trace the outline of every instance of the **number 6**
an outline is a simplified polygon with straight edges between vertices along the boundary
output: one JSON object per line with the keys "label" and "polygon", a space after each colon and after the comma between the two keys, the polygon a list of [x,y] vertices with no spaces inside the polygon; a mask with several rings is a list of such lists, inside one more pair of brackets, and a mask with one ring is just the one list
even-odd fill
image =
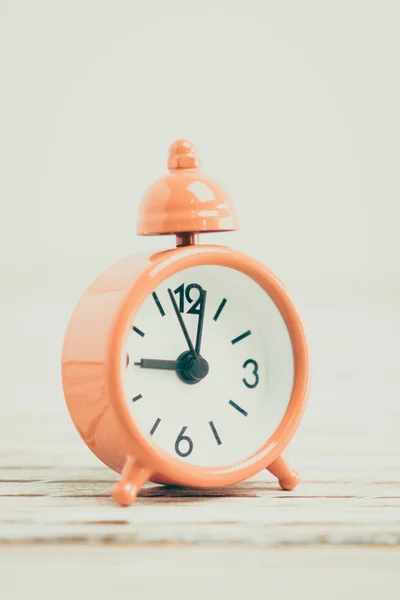
{"label": "number 6", "polygon": [[[185,432],[188,426],[184,426],[180,432],[176,440],[175,445],[175,450],[177,454],[181,457],[186,457],[190,455],[193,449],[193,442],[190,437],[184,435]],[[182,452],[179,447],[181,443],[181,442],[186,441],[188,444],[188,448],[186,452]]]}

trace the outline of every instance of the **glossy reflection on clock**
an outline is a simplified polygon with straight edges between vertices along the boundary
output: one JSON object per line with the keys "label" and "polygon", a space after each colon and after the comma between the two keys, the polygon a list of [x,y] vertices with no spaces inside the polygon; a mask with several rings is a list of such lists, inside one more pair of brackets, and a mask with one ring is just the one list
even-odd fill
{"label": "glossy reflection on clock", "polygon": [[214,265],[205,265],[180,271],[159,285],[142,305],[127,333],[121,367],[126,401],[138,427],[166,452],[182,461],[201,466],[222,466],[242,461],[258,450],[276,429],[285,414],[293,388],[294,362],[291,341],[285,322],[274,302],[260,285],[238,270]]}

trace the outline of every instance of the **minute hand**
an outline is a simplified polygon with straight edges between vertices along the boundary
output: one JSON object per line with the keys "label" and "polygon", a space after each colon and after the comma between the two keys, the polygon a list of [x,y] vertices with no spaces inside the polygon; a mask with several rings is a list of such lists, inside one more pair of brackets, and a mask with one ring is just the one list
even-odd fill
{"label": "minute hand", "polygon": [[207,292],[203,289],[201,295],[202,296],[201,307],[201,311],[199,315],[198,322],[196,341],[195,351],[197,356],[200,356],[202,338],[205,310],[206,302],[206,298]]}
{"label": "minute hand", "polygon": [[179,309],[172,291],[169,287],[168,291],[172,304],[181,328],[184,335],[190,351],[195,358],[197,355],[195,349],[191,340]]}

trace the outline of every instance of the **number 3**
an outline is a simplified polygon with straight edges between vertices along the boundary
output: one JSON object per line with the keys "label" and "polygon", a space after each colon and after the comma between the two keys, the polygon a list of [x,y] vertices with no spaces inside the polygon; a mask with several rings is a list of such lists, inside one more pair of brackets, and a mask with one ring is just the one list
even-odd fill
{"label": "number 3", "polygon": [[250,383],[251,382],[248,382],[246,378],[243,378],[242,380],[246,387],[252,389],[256,387],[258,385],[259,381],[258,368],[258,364],[255,360],[251,359],[247,359],[241,367],[245,368],[249,365],[252,365],[253,369],[251,373],[254,375],[254,382]]}

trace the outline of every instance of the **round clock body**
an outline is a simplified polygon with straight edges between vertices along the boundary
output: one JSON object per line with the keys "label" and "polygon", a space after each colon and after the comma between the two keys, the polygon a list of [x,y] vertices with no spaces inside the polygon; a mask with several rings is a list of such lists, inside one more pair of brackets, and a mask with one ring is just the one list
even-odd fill
{"label": "round clock body", "polygon": [[70,414],[83,440],[101,461],[123,475],[113,492],[115,500],[126,505],[133,502],[141,485],[147,480],[197,487],[223,486],[243,480],[268,467],[278,478],[283,488],[292,489],[297,482],[297,475],[288,468],[280,456],[297,428],[305,406],[307,386],[307,350],[302,326],[292,302],[280,281],[260,262],[228,247],[209,245],[189,245],[151,255],[141,254],[124,259],[104,272],[87,290],[73,313],[65,339],[62,363],[63,386]]}

